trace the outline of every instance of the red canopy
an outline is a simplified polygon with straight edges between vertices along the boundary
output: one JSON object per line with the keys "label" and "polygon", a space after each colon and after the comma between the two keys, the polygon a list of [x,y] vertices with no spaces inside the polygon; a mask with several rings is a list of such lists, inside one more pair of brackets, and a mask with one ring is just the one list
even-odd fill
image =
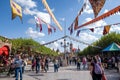
{"label": "red canopy", "polygon": [[6,46],[4,46],[0,48],[0,55],[3,55],[8,56],[9,54],[9,48]]}

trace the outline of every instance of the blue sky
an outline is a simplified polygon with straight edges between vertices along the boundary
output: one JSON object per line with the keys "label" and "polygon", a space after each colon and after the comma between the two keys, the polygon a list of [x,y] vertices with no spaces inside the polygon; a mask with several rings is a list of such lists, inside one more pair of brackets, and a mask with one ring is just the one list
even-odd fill
{"label": "blue sky", "polygon": [[[21,22],[19,18],[20,17],[17,17],[13,20],[11,20],[11,11],[10,4],[9,0],[4,0],[0,2],[0,27],[0,35],[9,38],[21,38],[19,37],[26,38],[32,38],[42,44],[59,38],[64,36],[64,30],[62,31],[60,31],[51,19],[44,6],[41,0],[13,0],[21,6],[22,6],[23,16],[23,25]],[[57,20],[58,20],[62,27],[64,29],[66,25],[66,34],[69,35],[69,32],[67,28],[69,27],[77,15],[82,6],[85,1],[86,0],[47,0],[48,4],[49,5]],[[95,41],[99,39],[102,35],[103,28],[99,28],[94,30],[96,31],[93,33],[88,30],[84,31],[81,32],[79,36],[80,37],[76,37],[76,32],[74,32],[71,36],[77,39],[85,42],[90,44]],[[47,22],[55,26],[57,30],[55,31],[57,32],[50,34],[52,35],[48,35],[47,28],[47,27],[44,23],[43,26],[43,31],[41,32],[37,31],[36,28],[34,17],[34,16],[38,16],[40,17]],[[88,26],[82,27],[84,28],[100,26],[104,25],[117,23],[120,22],[120,13],[115,14],[107,18],[93,24]],[[91,6],[88,1],[88,3],[86,8],[83,12],[79,17],[79,25],[80,25],[94,18],[94,15]],[[120,5],[120,0],[106,0],[106,2],[104,6],[100,12],[98,16]],[[87,45],[80,43],[67,39],[68,42],[71,42],[75,44],[73,45],[76,49],[79,45],[79,47],[81,50],[88,46]],[[56,42],[46,46],[48,47],[56,49],[59,48],[60,50],[64,50],[60,47],[60,42],[64,40],[60,40]],[[120,25],[116,25],[118,26],[112,26],[110,30],[110,32],[116,31],[114,32],[120,32]]]}

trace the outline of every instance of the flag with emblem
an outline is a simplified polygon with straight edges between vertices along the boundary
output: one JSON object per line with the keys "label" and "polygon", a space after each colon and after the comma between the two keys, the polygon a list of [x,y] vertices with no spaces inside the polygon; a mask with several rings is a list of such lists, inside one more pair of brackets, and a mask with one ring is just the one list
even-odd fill
{"label": "flag with emblem", "polygon": [[106,0],[89,0],[90,3],[93,9],[94,15],[96,18],[98,14],[103,7],[105,3]]}
{"label": "flag with emblem", "polygon": [[16,15],[17,17],[18,15],[21,20],[22,22],[22,10],[21,6],[20,6],[12,0],[10,0],[10,2],[12,13],[12,21],[15,17],[16,19]]}

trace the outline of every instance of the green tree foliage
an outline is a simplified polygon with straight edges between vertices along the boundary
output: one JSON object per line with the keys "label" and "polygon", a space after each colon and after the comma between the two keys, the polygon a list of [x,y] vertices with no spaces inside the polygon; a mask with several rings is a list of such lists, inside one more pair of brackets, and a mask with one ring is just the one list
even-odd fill
{"label": "green tree foliage", "polygon": [[[38,44],[38,42],[33,40],[33,39],[19,38],[15,39],[8,39],[10,43],[11,41],[12,45],[12,51],[24,51],[29,52],[30,51],[39,53],[49,55],[57,56],[58,55],[57,52],[54,51],[49,48],[46,47],[42,45],[41,46],[39,42]],[[0,35],[0,40],[4,41],[6,38],[1,36]]]}
{"label": "green tree foliage", "polygon": [[93,43],[94,46],[98,46],[102,48],[98,49],[100,48],[94,48],[96,47],[89,46],[79,53],[79,55],[85,55],[89,54],[92,55],[96,54],[101,53],[102,49],[106,48],[107,46],[114,42],[120,45],[120,34],[115,32],[111,32],[113,33],[110,33],[106,35],[101,37],[100,39]]}

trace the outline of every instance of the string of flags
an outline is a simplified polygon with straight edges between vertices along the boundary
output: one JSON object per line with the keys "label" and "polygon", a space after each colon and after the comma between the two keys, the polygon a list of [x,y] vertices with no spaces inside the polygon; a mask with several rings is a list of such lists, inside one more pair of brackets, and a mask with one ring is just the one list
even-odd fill
{"label": "string of flags", "polygon": [[42,2],[50,15],[55,23],[62,32],[62,28],[58,21],[56,19],[48,5],[46,1],[47,0],[42,0]]}
{"label": "string of flags", "polygon": [[[107,0],[89,0],[90,3],[92,7],[94,14],[95,18],[96,18],[98,14],[104,5],[106,1]],[[87,0],[83,5],[83,6],[79,12],[75,19],[71,25],[68,29],[70,32],[72,29],[73,26],[75,31],[77,28],[78,30],[78,22],[79,18],[78,18],[84,10],[86,8],[87,2]],[[71,32],[71,34],[72,34],[72,33]]]}
{"label": "string of flags", "polygon": [[21,6],[16,3],[12,0],[10,0],[11,9],[12,15],[12,20],[16,18],[18,16],[20,19],[22,23],[22,10]]}
{"label": "string of flags", "polygon": [[102,19],[106,18],[118,12],[120,12],[120,6],[117,6],[117,7],[107,12],[96,18],[91,20],[91,21],[85,23],[79,26],[78,27],[77,29],[88,25],[98,21]]}
{"label": "string of flags", "polygon": [[[73,27],[73,22],[72,25],[67,29],[71,32],[69,33],[72,34],[74,30],[76,30],[80,28],[88,25],[98,21],[105,18],[110,16],[111,15],[116,14],[114,13],[120,12],[120,6],[117,6],[117,7],[107,12],[96,18],[92,20],[81,25],[77,27],[76,28],[76,29],[73,30],[74,26]],[[79,30],[78,32],[80,32]],[[77,22],[78,22],[78,21],[77,20]]]}
{"label": "string of flags", "polygon": [[57,39],[44,44],[41,45],[47,45],[55,42],[62,39],[66,38],[68,36],[64,36],[62,37]]}
{"label": "string of flags", "polygon": [[49,24],[40,18],[36,16],[34,16],[36,24],[36,28],[40,28],[40,32],[42,32],[42,23],[45,23],[47,25],[48,29],[48,34],[51,34],[54,29],[54,32],[56,32],[56,28],[53,26]]}
{"label": "string of flags", "polygon": [[77,31],[76,36],[79,36],[80,32],[86,30],[91,30],[89,31],[94,32],[94,30],[95,28],[99,28],[104,27],[103,31],[103,35],[104,35],[108,34],[112,25],[119,25],[120,23],[117,23],[113,24],[102,26],[91,28],[83,29]]}
{"label": "string of flags", "polygon": [[59,40],[66,38],[72,39],[74,41],[85,44],[86,45],[88,45],[96,48],[100,48],[102,47],[91,45],[93,44],[86,43],[82,41],[76,39],[72,37],[66,35],[66,36],[60,38],[46,43],[41,45],[46,45],[51,44]]}
{"label": "string of flags", "polygon": [[[73,29],[72,29],[74,25],[74,30],[75,30],[77,29],[78,25],[79,16],[80,16],[83,11],[86,7],[87,3],[85,2],[82,7],[75,19],[72,23],[70,27],[69,26],[68,30],[72,32],[71,30],[73,30]],[[72,34],[71,32],[70,34]]]}
{"label": "string of flags", "polygon": [[[20,19],[22,23],[22,10],[21,6],[16,3],[12,0],[10,0],[11,9],[12,15],[12,20],[16,18],[18,16]],[[42,22],[46,24],[48,27],[48,34],[51,34],[52,32],[52,28],[54,31],[55,32],[56,32],[56,28],[53,26],[47,23],[38,17],[34,16],[36,24],[36,27],[37,29],[40,28],[40,33],[42,30]],[[56,24],[60,29],[61,31],[62,29],[62,28],[54,16],[47,3],[46,0],[43,0],[43,2],[46,8],[53,19]]]}
{"label": "string of flags", "polygon": [[99,12],[100,12],[106,1],[107,0],[89,0],[90,3],[92,7],[94,14],[95,19],[96,18]]}

